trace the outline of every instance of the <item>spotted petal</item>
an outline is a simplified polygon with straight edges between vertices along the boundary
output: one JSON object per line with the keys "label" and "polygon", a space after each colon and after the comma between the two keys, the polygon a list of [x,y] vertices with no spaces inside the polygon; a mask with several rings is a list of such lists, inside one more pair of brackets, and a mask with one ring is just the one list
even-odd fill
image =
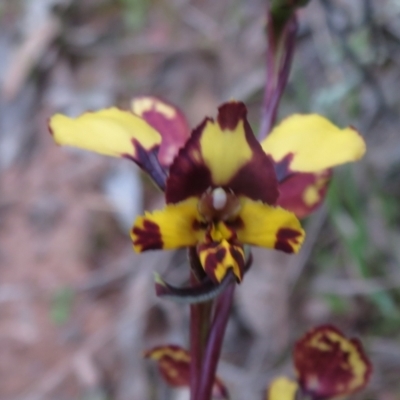
{"label": "spotted petal", "polygon": [[304,393],[308,394],[314,399],[329,399],[349,395],[365,387],[369,380],[372,370],[370,362],[366,356],[359,340],[355,339],[347,339],[339,330],[332,326],[320,326],[307,333],[295,346],[294,355],[294,362],[298,377],[298,381]]}
{"label": "spotted petal", "polygon": [[291,175],[281,183],[279,185],[279,189],[280,193],[278,201],[278,205],[287,210],[291,211],[299,218],[304,218],[316,210],[324,200],[332,174],[332,170],[328,169],[317,173],[295,173]]}
{"label": "spotted petal", "polygon": [[192,196],[199,196],[210,187],[220,187],[233,190],[236,195],[241,194],[255,200],[260,200],[273,205],[278,198],[277,182],[272,162],[269,157],[265,154],[253,134],[246,118],[247,111],[244,103],[231,101],[219,107],[217,120],[206,118],[200,126],[193,131],[191,137],[175,159],[170,169],[170,175],[167,182],[166,199],[168,203],[175,203]]}
{"label": "spotted petal", "polygon": [[[190,386],[190,356],[188,352],[179,346],[173,345],[168,345],[164,346],[159,346],[145,352],[144,357],[157,361],[159,370],[164,379],[172,387]],[[216,377],[213,385],[212,394],[213,399],[225,400],[229,398],[228,392],[222,380]]]}
{"label": "spotted petal", "polygon": [[190,132],[189,126],[184,116],[178,108],[155,97],[145,96],[132,99],[131,108],[134,113],[142,118],[153,127],[156,131],[160,133],[162,140],[158,156],[161,165],[168,167],[172,162],[179,150],[189,138]]}
{"label": "spotted petal", "polygon": [[150,175],[162,189],[165,185],[166,175],[159,163],[157,156],[161,141],[161,135],[150,125],[146,121],[130,112],[114,108],[110,108],[94,112],[88,112],[76,118],[70,118],[61,114],[54,115],[49,121],[50,129],[54,139],[58,144],[76,147],[115,157],[125,157],[133,160]]}
{"label": "spotted petal", "polygon": [[291,172],[317,172],[338,165],[359,159],[364,155],[366,148],[365,142],[358,132],[353,128],[349,127],[344,129],[340,129],[325,118],[316,114],[308,115],[294,115],[287,118],[278,125],[272,131],[262,142],[262,146],[266,154],[270,155],[278,166],[278,178],[280,181]]}
{"label": "spotted petal", "polygon": [[198,221],[199,216],[197,209],[198,199],[192,198],[177,204],[168,205],[162,210],[157,210],[152,213],[146,212],[144,216],[137,217],[131,232],[131,237],[135,251],[140,252],[152,249],[173,249],[183,247],[194,246],[200,240],[204,239],[204,232],[200,227]]}
{"label": "spotted petal", "polygon": [[298,386],[296,382],[292,381],[285,377],[279,377],[274,379],[271,383],[268,391],[267,400],[296,400],[296,394],[298,390]]}
{"label": "spotted petal", "polygon": [[201,264],[209,277],[212,280],[216,283],[220,283],[224,278],[229,270],[231,269],[239,282],[241,281],[244,273],[245,261],[245,257],[243,247],[239,245],[230,244],[227,240],[222,240],[219,242],[203,243],[198,246],[198,252]]}
{"label": "spotted petal", "polygon": [[294,214],[279,207],[270,206],[261,202],[256,202],[242,197],[241,202],[242,207],[238,219],[232,223],[236,232],[238,241],[242,243],[279,250],[289,253],[294,253],[298,252],[305,237],[305,232],[301,227],[300,223]]}

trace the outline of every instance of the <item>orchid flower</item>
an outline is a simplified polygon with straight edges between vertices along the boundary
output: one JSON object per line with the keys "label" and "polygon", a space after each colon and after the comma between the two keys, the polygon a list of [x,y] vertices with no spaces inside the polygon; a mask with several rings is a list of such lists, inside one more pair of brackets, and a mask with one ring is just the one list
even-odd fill
{"label": "orchid flower", "polygon": [[161,249],[191,248],[195,250],[205,275],[216,284],[220,284],[230,270],[239,282],[243,279],[246,264],[245,245],[264,247],[290,253],[298,253],[305,236],[298,218],[308,215],[322,202],[333,166],[360,159],[365,151],[365,142],[354,128],[340,129],[320,115],[293,115],[284,120],[259,144],[247,120],[247,108],[242,102],[232,101],[220,105],[216,119],[207,117],[191,133],[183,114],[175,107],[154,97],[141,97],[132,101],[131,110],[112,108],[84,114],[76,119],[58,114],[50,119],[50,128],[55,141],[62,145],[70,145],[108,155],[130,159],[149,174],[159,188],[165,191],[166,206],[162,209],[137,217],[131,232],[134,250],[138,252]]}
{"label": "orchid flower", "polygon": [[314,328],[307,333],[296,343],[293,354],[293,359],[297,377],[296,382],[285,377],[279,377],[273,380],[268,391],[267,400],[301,400],[305,399],[316,400],[331,400],[352,394],[364,388],[369,381],[372,371],[371,363],[365,354],[361,343],[357,338],[348,339],[336,327],[329,325],[325,325]]}

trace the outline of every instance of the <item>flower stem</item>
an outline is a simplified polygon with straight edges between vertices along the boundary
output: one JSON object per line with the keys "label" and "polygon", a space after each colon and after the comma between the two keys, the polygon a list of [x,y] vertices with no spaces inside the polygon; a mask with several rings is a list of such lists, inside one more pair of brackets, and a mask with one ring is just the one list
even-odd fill
{"label": "flower stem", "polygon": [[267,80],[265,88],[260,129],[259,134],[259,141],[263,140],[269,133],[274,125],[276,120],[279,103],[288,80],[294,53],[297,28],[297,21],[295,12],[283,20],[281,15],[274,15],[273,10],[269,10],[267,17],[268,18],[267,33],[268,46],[267,51]]}
{"label": "flower stem", "polygon": [[209,332],[206,350],[204,356],[203,364],[200,379],[200,384],[198,388],[198,395],[195,400],[210,400],[218,362],[220,356],[221,348],[232,304],[234,291],[236,283],[231,283],[223,293],[221,294],[216,303],[214,318]]}
{"label": "flower stem", "polygon": [[[190,376],[190,396],[191,400],[195,400],[197,399],[196,395],[200,384],[204,354],[210,327],[210,323],[213,300],[205,302],[191,305],[190,308],[190,351],[191,355]],[[195,285],[199,283],[193,272],[191,274],[191,284]]]}

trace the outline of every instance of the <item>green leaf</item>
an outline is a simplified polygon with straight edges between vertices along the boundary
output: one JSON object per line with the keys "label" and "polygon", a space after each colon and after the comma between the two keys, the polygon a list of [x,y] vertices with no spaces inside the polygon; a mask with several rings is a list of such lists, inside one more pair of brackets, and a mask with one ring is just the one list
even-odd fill
{"label": "green leaf", "polygon": [[133,30],[137,30],[141,29],[146,21],[149,3],[149,0],[120,0],[124,9],[124,18],[129,28]]}
{"label": "green leaf", "polygon": [[50,313],[51,320],[55,323],[59,325],[64,324],[69,320],[71,314],[74,297],[74,291],[70,288],[65,287],[57,291],[54,295],[52,299]]}

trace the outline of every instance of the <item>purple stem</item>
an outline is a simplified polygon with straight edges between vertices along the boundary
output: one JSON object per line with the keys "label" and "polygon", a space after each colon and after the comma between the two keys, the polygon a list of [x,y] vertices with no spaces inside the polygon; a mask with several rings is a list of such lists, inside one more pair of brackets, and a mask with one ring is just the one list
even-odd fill
{"label": "purple stem", "polygon": [[264,97],[262,111],[262,116],[259,134],[259,141],[263,140],[269,133],[274,125],[276,120],[279,103],[282,95],[287,83],[293,59],[297,29],[297,19],[295,13],[291,16],[282,29],[278,32],[274,31],[275,26],[272,15],[269,11],[268,16],[268,38],[267,61],[267,80],[264,93]]}
{"label": "purple stem", "polygon": [[209,334],[206,350],[204,355],[202,371],[200,379],[200,385],[198,388],[198,395],[195,400],[210,400],[218,362],[220,356],[221,348],[232,304],[236,283],[232,283],[227,288],[220,296],[217,301],[215,309],[214,317]]}
{"label": "purple stem", "polygon": [[[191,400],[197,400],[196,394],[198,390],[200,382],[202,370],[204,352],[205,350],[210,323],[210,319],[213,301],[211,301],[190,305],[190,352],[191,356],[190,371],[190,396]],[[198,281],[192,271],[191,276],[191,285],[198,285]]]}

